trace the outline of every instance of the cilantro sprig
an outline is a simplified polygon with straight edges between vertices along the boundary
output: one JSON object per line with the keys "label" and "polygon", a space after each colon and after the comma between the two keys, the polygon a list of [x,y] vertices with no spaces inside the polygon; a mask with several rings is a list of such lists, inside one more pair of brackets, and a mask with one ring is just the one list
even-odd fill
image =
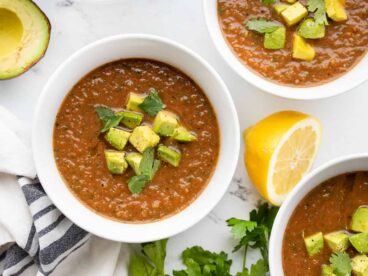
{"label": "cilantro sprig", "polygon": [[324,0],[308,0],[307,5],[309,13],[310,12],[314,13],[314,18],[316,23],[318,23],[328,25],[328,21],[327,16],[325,2]]}
{"label": "cilantro sprig", "polygon": [[139,168],[139,174],[135,176],[134,176],[129,180],[128,185],[129,190],[134,194],[138,194],[141,193],[146,184],[153,179],[154,176],[160,167],[161,161],[154,158],[155,154],[155,149],[153,148],[147,148],[143,153]]}
{"label": "cilantro sprig", "polygon": [[246,22],[246,26],[249,30],[258,32],[259,33],[271,33],[281,27],[280,24],[272,21],[270,21],[264,18],[254,18],[256,19],[251,19]]}
{"label": "cilantro sprig", "polygon": [[333,254],[332,255],[329,260],[334,273],[338,276],[342,276],[351,275],[352,267],[351,260],[349,256],[346,252],[341,252]]}
{"label": "cilantro sprig", "polygon": [[103,124],[103,128],[102,126],[101,132],[105,132],[109,130],[109,129],[118,125],[120,125],[119,124],[123,117],[122,115],[115,115],[115,112],[111,109],[107,107],[101,106],[97,106],[94,108]]}
{"label": "cilantro sprig", "polygon": [[166,106],[162,101],[158,94],[157,90],[151,87],[149,95],[146,97],[145,97],[144,101],[140,104],[137,106],[140,108],[151,116],[155,116],[158,112],[165,108]]}

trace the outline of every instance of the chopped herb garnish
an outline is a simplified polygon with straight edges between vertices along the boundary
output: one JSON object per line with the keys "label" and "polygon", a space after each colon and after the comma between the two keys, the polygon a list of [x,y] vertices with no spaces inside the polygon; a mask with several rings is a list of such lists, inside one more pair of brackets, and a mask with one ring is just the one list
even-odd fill
{"label": "chopped herb garnish", "polygon": [[262,4],[267,5],[271,5],[275,3],[275,0],[261,0]]}
{"label": "chopped herb garnish", "polygon": [[159,96],[157,91],[156,90],[152,88],[150,91],[149,95],[146,97],[145,97],[144,101],[140,104],[137,106],[140,108],[151,116],[154,116],[160,111],[166,107]]}
{"label": "chopped herb garnish", "polygon": [[249,30],[255,31],[261,33],[270,33],[274,31],[280,27],[280,24],[277,23],[272,21],[269,21],[264,18],[259,18],[257,19],[252,19],[246,22],[246,25]]}
{"label": "chopped herb garnish", "polygon": [[349,256],[346,252],[338,252],[340,253],[333,254],[330,258],[331,267],[333,268],[333,272],[338,276],[340,276],[351,275],[352,267],[351,260]]}
{"label": "chopped herb garnish", "polygon": [[318,23],[314,20],[312,18],[308,18],[301,24],[298,31],[298,35],[308,39],[314,39],[323,38],[325,35],[325,25],[322,23]]}
{"label": "chopped herb garnish", "polygon": [[328,25],[328,21],[326,11],[325,0],[308,0],[307,4],[308,8],[308,11],[314,13],[314,18],[316,23],[322,23],[326,25]]}
{"label": "chopped herb garnish", "polygon": [[99,116],[99,117],[103,124],[103,126],[101,130],[101,132],[105,132],[111,128],[116,126],[119,125],[119,124],[123,117],[122,115],[115,115],[114,111],[108,107],[98,106],[94,108],[96,109],[95,110]]}
{"label": "chopped herb garnish", "polygon": [[134,194],[138,194],[141,193],[146,184],[150,181],[150,177],[147,175],[136,175],[138,176],[134,176],[129,180],[128,185],[129,190]]}

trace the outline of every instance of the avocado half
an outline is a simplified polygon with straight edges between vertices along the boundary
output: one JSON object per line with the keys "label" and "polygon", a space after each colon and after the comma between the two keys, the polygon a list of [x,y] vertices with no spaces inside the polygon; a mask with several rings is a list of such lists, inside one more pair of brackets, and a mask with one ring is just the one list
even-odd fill
{"label": "avocado half", "polygon": [[0,0],[0,80],[12,78],[17,76],[25,72],[43,57],[47,49],[49,43],[51,26],[49,20],[36,4],[30,0]]}

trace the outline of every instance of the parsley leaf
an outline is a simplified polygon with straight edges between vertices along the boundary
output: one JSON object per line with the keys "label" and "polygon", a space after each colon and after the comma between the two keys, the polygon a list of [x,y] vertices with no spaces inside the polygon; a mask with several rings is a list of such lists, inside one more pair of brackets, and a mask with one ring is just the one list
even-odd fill
{"label": "parsley leaf", "polygon": [[145,97],[144,101],[140,104],[137,106],[140,108],[151,116],[154,116],[160,111],[164,108],[166,107],[159,96],[157,91],[156,90],[152,88],[151,90],[150,88],[150,94],[146,97]]}
{"label": "parsley leaf", "polygon": [[248,231],[252,231],[257,225],[257,223],[252,221],[248,221],[235,218],[231,218],[227,220],[227,224],[231,227],[231,231],[233,235],[233,237],[237,240],[241,239],[246,233]]}
{"label": "parsley leaf", "polygon": [[251,266],[251,269],[250,276],[262,276],[266,275],[266,272],[268,272],[268,266],[266,261],[262,259],[259,259],[256,263]]}
{"label": "parsley leaf", "polygon": [[115,115],[114,111],[108,107],[98,106],[96,107],[95,106],[95,111],[96,111],[99,117],[103,124],[103,129],[102,127],[101,132],[105,132],[111,128],[116,126],[119,125],[119,124],[123,117],[122,115]]}
{"label": "parsley leaf", "polygon": [[138,176],[134,176],[129,180],[128,185],[129,190],[134,194],[138,194],[141,193],[146,184],[150,181],[150,177],[147,175],[136,175]]}
{"label": "parsley leaf", "polygon": [[274,31],[280,27],[280,24],[276,23],[272,21],[269,21],[264,18],[259,18],[257,19],[252,19],[246,22],[246,25],[249,30],[254,31],[261,33],[270,33]]}
{"label": "parsley leaf", "polygon": [[275,3],[275,0],[261,0],[262,4],[269,5],[271,5]]}
{"label": "parsley leaf", "polygon": [[224,252],[216,253],[205,250],[201,247],[197,246],[193,246],[195,247],[187,248],[182,254],[183,263],[186,265],[186,270],[177,271],[173,271],[173,276],[180,276],[203,275],[212,275],[231,276],[230,269],[232,261],[228,259],[228,255]]}
{"label": "parsley leaf", "polygon": [[129,275],[134,276],[164,276],[165,274],[164,269],[164,265],[166,254],[167,239],[162,240],[148,243],[142,244],[142,249],[143,255],[135,255],[131,257],[129,265]]}
{"label": "parsley leaf", "polygon": [[322,23],[326,25],[328,25],[328,22],[326,12],[325,1],[323,0],[308,0],[307,4],[309,13],[310,12],[313,12],[314,14],[315,22],[318,23]]}
{"label": "parsley leaf", "polygon": [[346,252],[340,252],[332,255],[329,260],[330,260],[331,266],[333,269],[334,273],[338,276],[340,276],[351,275],[352,267],[351,260],[349,256]]}

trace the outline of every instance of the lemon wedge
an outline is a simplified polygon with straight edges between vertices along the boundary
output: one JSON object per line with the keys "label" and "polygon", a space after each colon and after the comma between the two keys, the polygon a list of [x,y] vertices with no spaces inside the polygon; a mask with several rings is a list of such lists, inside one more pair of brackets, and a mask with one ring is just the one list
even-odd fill
{"label": "lemon wedge", "polygon": [[287,195],[310,169],[315,158],[320,143],[322,132],[322,128],[319,120],[313,117],[299,112],[291,111],[282,111],[271,115],[262,120],[244,132],[245,150],[244,160],[250,179],[264,198],[274,205],[281,205]]}

